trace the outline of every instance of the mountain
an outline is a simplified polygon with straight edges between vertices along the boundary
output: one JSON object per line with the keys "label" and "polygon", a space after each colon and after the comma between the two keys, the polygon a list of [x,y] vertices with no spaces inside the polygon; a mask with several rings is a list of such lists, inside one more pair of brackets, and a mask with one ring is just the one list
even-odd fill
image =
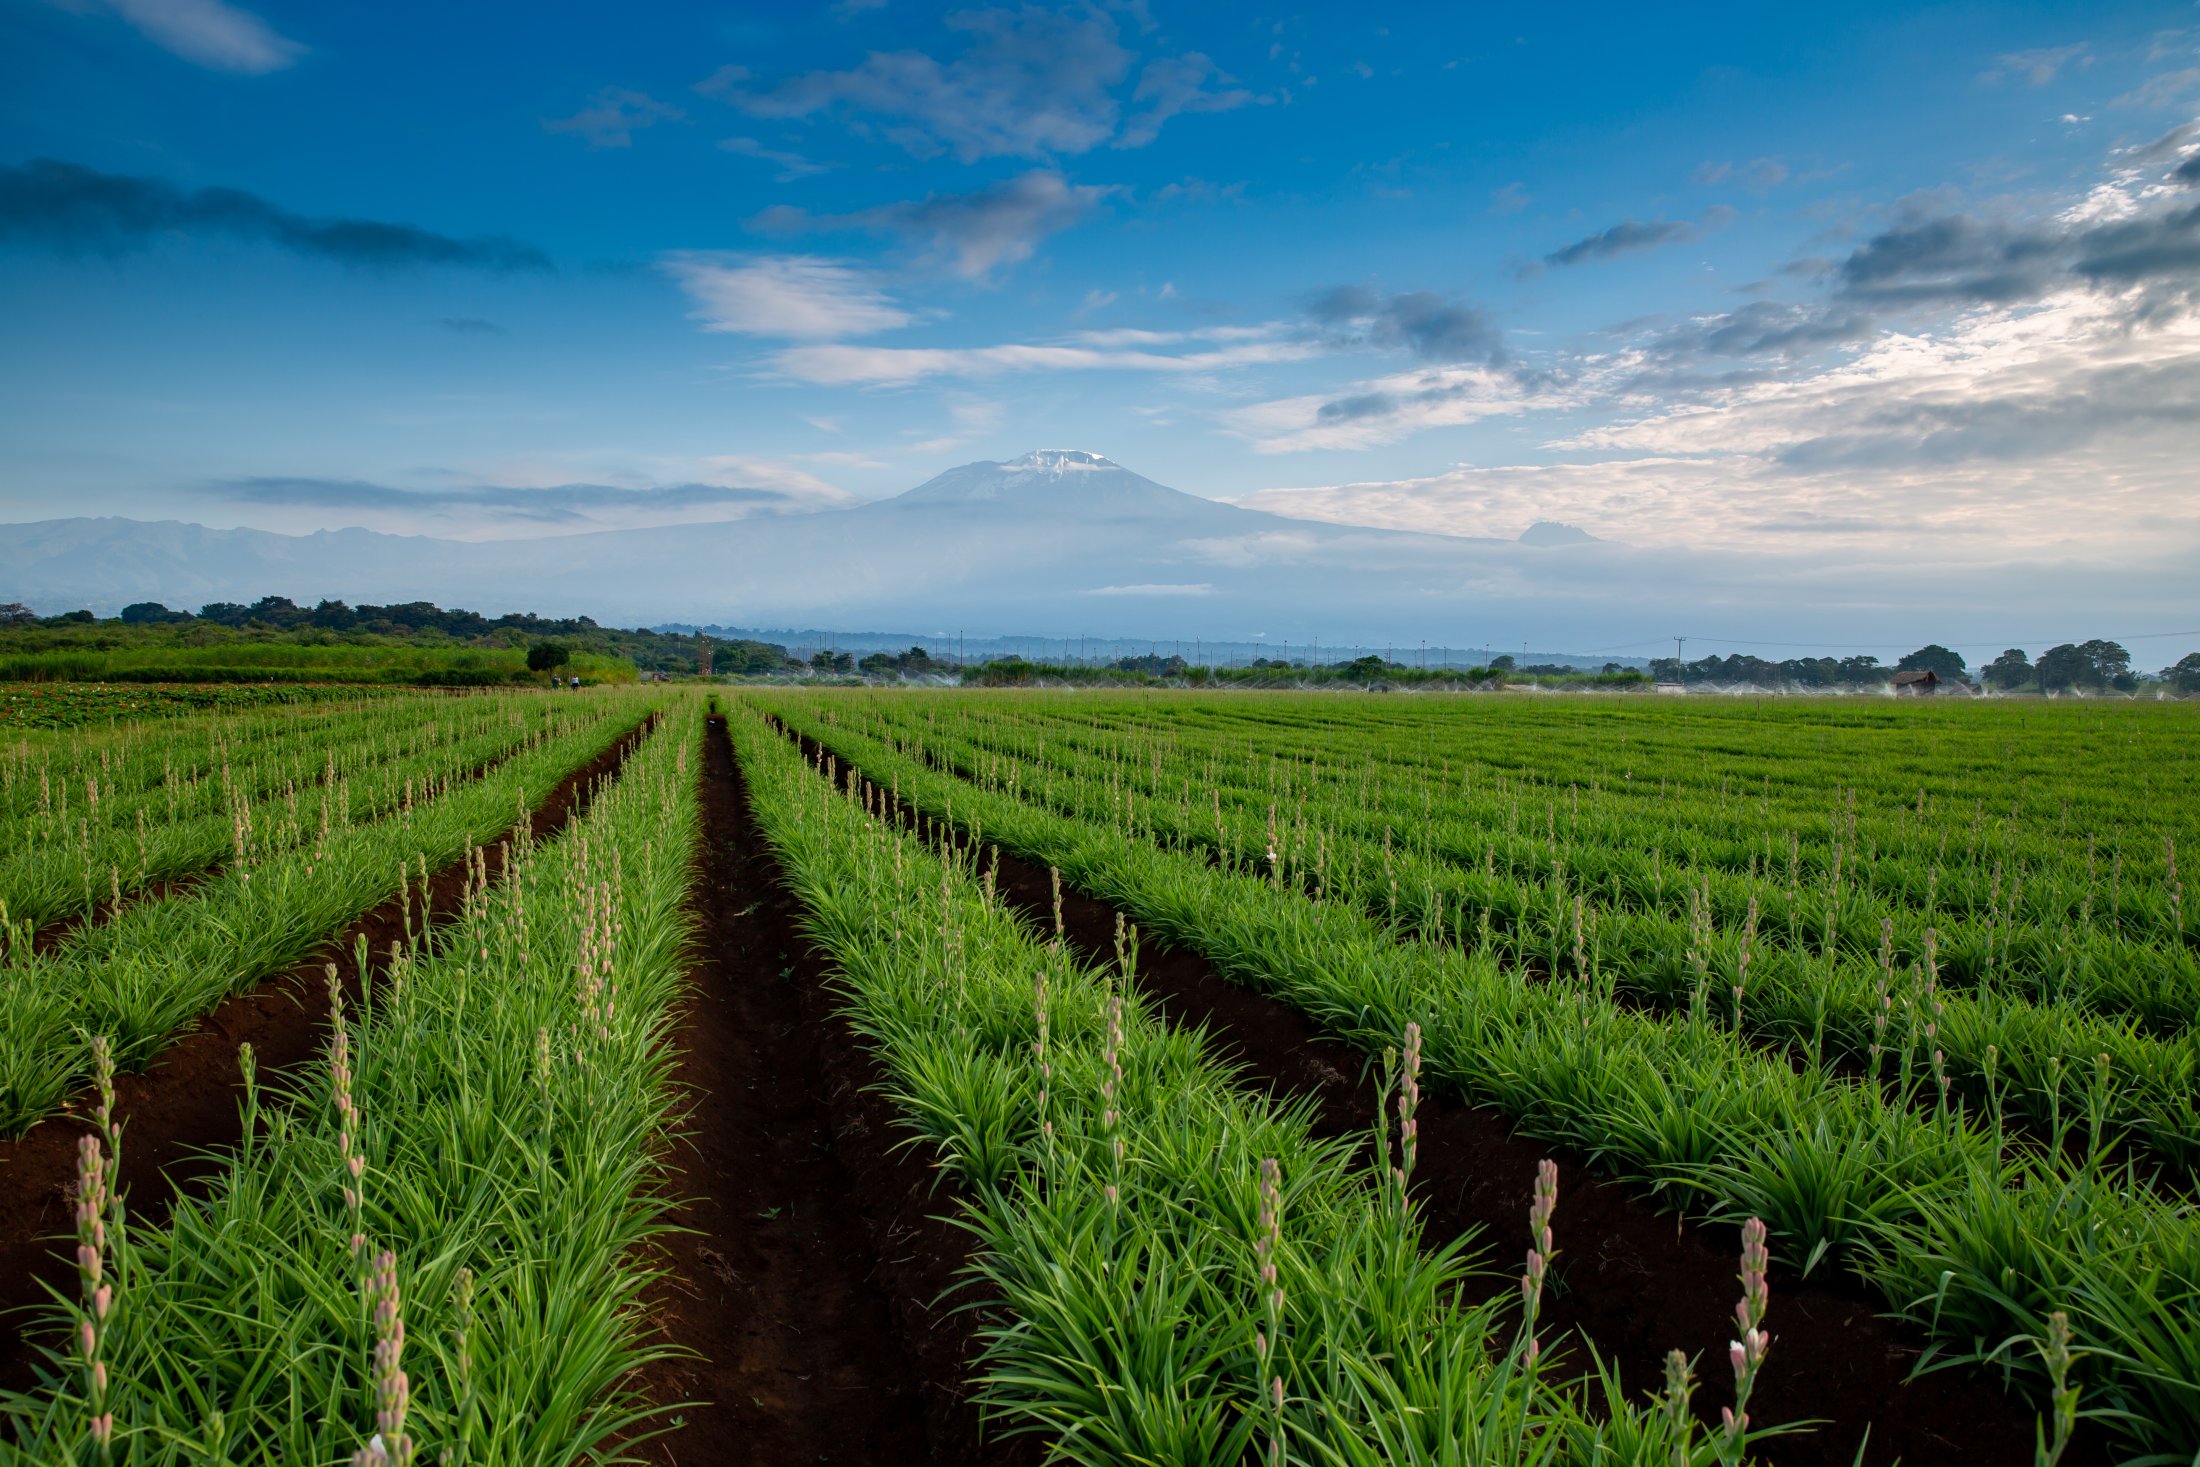
{"label": "mountain", "polygon": [[460,542],[347,529],[300,536],[112,519],[73,519],[9,526],[0,537],[0,597],[50,612],[86,606],[104,613],[141,599],[182,607],[280,594],[305,603],[329,596],[357,603],[425,599],[492,613],[586,614],[616,625],[685,621],[1016,630],[1058,636],[1090,631],[1132,636],[1217,635],[1344,639],[1415,636],[1463,646],[1543,597],[1570,606],[1583,600],[1581,587],[1530,584],[1562,563],[1577,577],[1581,555],[1620,553],[1594,542],[1554,563],[1521,544],[1301,521],[1205,499],[1151,481],[1093,452],[1061,449],[954,468],[896,497],[859,506],[709,524],[625,530],[527,540]]}
{"label": "mountain", "polygon": [[1516,538],[1518,544],[1541,547],[1594,543],[1598,538],[1575,526],[1559,522],[1539,520],[1534,522]]}

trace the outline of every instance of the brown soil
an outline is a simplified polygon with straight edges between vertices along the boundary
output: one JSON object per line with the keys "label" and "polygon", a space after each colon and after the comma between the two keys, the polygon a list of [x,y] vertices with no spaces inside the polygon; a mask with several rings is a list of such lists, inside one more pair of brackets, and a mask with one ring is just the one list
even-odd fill
{"label": "brown soil", "polygon": [[670,1273],[651,1289],[650,1303],[672,1343],[693,1356],[654,1364],[641,1383],[657,1401],[695,1401],[647,1451],[657,1463],[990,1463],[1023,1460],[986,1441],[963,1382],[977,1353],[977,1319],[948,1298],[970,1257],[970,1235],[944,1218],[954,1207],[926,1148],[907,1145],[894,1108],[878,1090],[885,1076],[837,1009],[824,958],[800,935],[801,910],[755,820],[721,715],[710,718],[702,774],[704,846],[695,881],[703,926],[675,1075],[691,1094],[686,1136],[672,1157],[671,1187],[688,1195],[670,1219],[685,1230],[665,1243]]}
{"label": "brown soil", "polygon": [[[125,1123],[121,1153],[121,1180],[133,1220],[157,1225],[173,1204],[223,1164],[216,1151],[241,1139],[239,1047],[251,1043],[262,1084],[314,1059],[325,1020],[324,964],[334,961],[350,981],[355,940],[365,936],[376,972],[386,965],[388,949],[405,936],[408,903],[415,932],[426,915],[434,927],[456,918],[467,876],[461,859],[431,876],[424,910],[418,887],[371,910],[284,973],[223,1001],[172,1040],[143,1073],[116,1076],[117,1114]],[[78,1140],[90,1130],[88,1097],[79,1096],[72,1111],[44,1119],[14,1141],[0,1141],[0,1390],[28,1388],[44,1359],[31,1333],[48,1298],[46,1284],[67,1290],[74,1282],[74,1265],[54,1241],[71,1223]],[[612,777],[655,721],[654,716],[562,782],[533,813],[529,824],[537,840],[554,834],[586,806],[598,781]],[[501,842],[486,851],[492,881],[502,876],[506,846]]]}
{"label": "brown soil", "polygon": [[[1659,1387],[1665,1352],[1679,1347],[1698,1361],[1698,1408],[1709,1421],[1732,1399],[1725,1353],[1738,1297],[1739,1228],[1695,1223],[1658,1209],[1630,1187],[1595,1179],[1582,1156],[1516,1137],[1503,1115],[1430,1090],[1420,1111],[1416,1195],[1430,1239],[1472,1235],[1484,1244],[1502,1280],[1491,1293],[1514,1295],[1537,1162],[1549,1155],[1560,1164],[1559,1203],[1553,1226],[1559,1250],[1543,1305],[1546,1343],[1573,1332],[1618,1368],[1632,1397]],[[1767,1441],[1759,1454],[1776,1467],[1847,1467],[1853,1463],[2012,1463],[2030,1460],[2034,1446],[2032,1412],[2002,1389],[1998,1375],[1949,1370],[1907,1380],[1923,1349],[1910,1332],[1877,1314],[1859,1289],[1782,1270],[1776,1257],[1768,1325],[1775,1341],[1751,1403],[1758,1424],[1816,1419],[1825,1423],[1809,1433]],[[1327,1035],[1302,1012],[1227,980],[1205,958],[1146,937],[1140,943],[1135,981],[1171,1023],[1205,1028],[1254,1083],[1316,1102],[1316,1131],[1326,1135],[1369,1134],[1377,1109],[1377,1083],[1365,1052]],[[1063,912],[1069,939],[1087,959],[1113,961],[1116,908],[1063,885]],[[1003,851],[998,855],[1003,896],[1043,930],[1053,930],[1049,871]],[[2112,1460],[2100,1433],[2082,1426],[2064,1461],[2074,1466]],[[900,813],[937,830],[938,824],[903,802]],[[798,735],[811,758],[829,751]],[[842,778],[862,777],[841,759]]]}

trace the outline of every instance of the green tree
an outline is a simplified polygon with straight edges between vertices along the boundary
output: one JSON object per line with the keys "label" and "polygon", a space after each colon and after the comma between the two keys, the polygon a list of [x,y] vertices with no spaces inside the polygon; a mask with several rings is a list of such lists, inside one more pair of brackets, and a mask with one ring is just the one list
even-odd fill
{"label": "green tree", "polygon": [[2097,673],[2094,661],[2077,645],[2061,644],[2042,654],[2035,669],[2042,689],[2053,691],[2096,685]]}
{"label": "green tree", "polygon": [[540,641],[530,647],[527,656],[527,665],[531,671],[548,673],[569,663],[571,655],[569,648],[562,643],[554,641]]}
{"label": "green tree", "polygon": [[141,602],[124,606],[118,617],[124,624],[133,625],[159,624],[190,619],[188,613],[172,611],[160,602]]}
{"label": "green tree", "polygon": [[2163,669],[2160,675],[2163,681],[2175,692],[2186,695],[2200,694],[2200,651],[2187,655],[2171,666]]}
{"label": "green tree", "polygon": [[1981,669],[1981,677],[1991,687],[2004,691],[2013,691],[2031,685],[2035,679],[2035,670],[2022,649],[2011,648],[2004,651]]}
{"label": "green tree", "polygon": [[2095,639],[2081,645],[2078,650],[2085,655],[2092,667],[2096,685],[2113,687],[2130,692],[2137,684],[2130,671],[2131,654],[2117,642]]}
{"label": "green tree", "polygon": [[1968,680],[1965,659],[1950,649],[1939,644],[1929,644],[1900,659],[1896,665],[1896,671],[1930,671],[1943,680]]}

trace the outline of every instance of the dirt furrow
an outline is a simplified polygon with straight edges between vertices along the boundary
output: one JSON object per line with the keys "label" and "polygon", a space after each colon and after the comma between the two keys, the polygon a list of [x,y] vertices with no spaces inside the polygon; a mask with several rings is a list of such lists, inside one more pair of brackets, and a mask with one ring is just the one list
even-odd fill
{"label": "dirt furrow", "polygon": [[[261,1084],[278,1079],[316,1057],[325,1016],[323,965],[334,960],[349,979],[356,940],[366,938],[374,972],[386,967],[389,947],[426,921],[437,929],[457,918],[467,877],[463,859],[434,872],[428,884],[379,904],[287,971],[221,1002],[176,1037],[143,1072],[116,1076],[117,1114],[124,1121],[120,1174],[133,1220],[158,1225],[174,1203],[222,1165],[215,1152],[239,1141],[241,1089],[237,1057],[241,1045],[252,1044]],[[13,1141],[0,1141],[0,1389],[24,1390],[33,1383],[41,1356],[30,1334],[48,1297],[44,1284],[68,1289],[75,1270],[55,1239],[70,1227],[78,1140],[92,1128],[80,1109],[47,1118]],[[531,814],[529,825],[536,840],[553,836],[585,809],[597,783],[615,775],[656,720],[654,715],[564,780]],[[491,881],[501,879],[510,831],[486,852]]]}
{"label": "dirt furrow", "polygon": [[942,1219],[953,1204],[924,1148],[910,1146],[879,1086],[884,1077],[833,1003],[825,960],[800,934],[801,910],[753,816],[722,716],[711,717],[703,765],[703,849],[695,880],[702,927],[674,1070],[690,1101],[667,1186],[686,1198],[669,1219],[685,1230],[665,1242],[670,1270],[649,1295],[670,1340],[692,1356],[653,1364],[642,1382],[657,1400],[698,1402],[647,1449],[652,1460],[667,1463],[1001,1463],[1012,1457],[985,1441],[962,1381],[975,1354],[974,1318],[946,1298],[970,1255],[969,1234]]}
{"label": "dirt furrow", "polygon": [[[1553,1335],[1572,1330],[1620,1370],[1630,1392],[1639,1396],[1658,1387],[1665,1353],[1677,1347],[1696,1357],[1705,1386],[1696,1401],[1710,1419],[1730,1398],[1724,1361],[1738,1286],[1739,1228],[1695,1223],[1655,1207],[1631,1187],[1596,1179],[1584,1157],[1517,1137],[1501,1113],[1431,1091],[1421,1109],[1415,1190],[1431,1238],[1474,1234],[1492,1254],[1493,1294],[1512,1290],[1538,1161],[1550,1155],[1561,1165],[1560,1200],[1554,1226],[1559,1252],[1543,1315]],[[1900,1462],[2007,1464],[2031,1458],[2032,1413],[1984,1372],[1940,1371],[1909,1381],[1923,1348],[1908,1330],[1880,1316],[1860,1288],[1797,1277],[1776,1261],[1769,1327],[1776,1342],[1750,1405],[1759,1423],[1818,1419],[1826,1423],[1810,1433],[1767,1442],[1760,1455],[1776,1467],[1845,1467]],[[1364,1051],[1332,1037],[1299,1010],[1230,981],[1203,957],[1144,936],[1134,980],[1171,1023],[1206,1028],[1259,1084],[1317,1103],[1316,1130],[1329,1135],[1372,1135],[1378,1083]],[[1070,943],[1089,961],[1113,961],[1117,908],[1063,884],[1063,916]],[[1047,869],[1001,849],[998,878],[1005,899],[1041,928],[1053,930],[1052,882]],[[2109,1461],[2097,1434],[2081,1426],[2065,1463]],[[842,780],[864,777],[844,758],[789,730],[813,761],[822,754],[839,760]],[[899,816],[937,831],[941,824],[903,801]],[[968,830],[954,829],[950,838],[967,845]]]}

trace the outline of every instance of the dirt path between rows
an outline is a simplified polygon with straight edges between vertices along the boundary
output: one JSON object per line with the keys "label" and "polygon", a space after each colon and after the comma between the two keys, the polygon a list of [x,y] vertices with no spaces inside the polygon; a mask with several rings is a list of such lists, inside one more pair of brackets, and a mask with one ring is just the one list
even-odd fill
{"label": "dirt path between rows", "polygon": [[[1698,1358],[1698,1411],[1713,1422],[1732,1393],[1724,1358],[1738,1293],[1739,1228],[1699,1224],[1659,1210],[1631,1187],[1598,1180],[1580,1155],[1517,1137],[1503,1114],[1432,1090],[1421,1108],[1415,1190],[1431,1240],[1473,1233],[1485,1246],[1499,1277],[1493,1294],[1513,1291],[1537,1162],[1551,1156],[1560,1163],[1560,1199],[1554,1225],[1559,1254],[1544,1307],[1547,1340],[1572,1330],[1620,1369],[1630,1394],[1638,1399],[1661,1383],[1664,1354],[1677,1347]],[[1758,1456],[1773,1467],[1851,1467],[1870,1433],[1862,1463],[2011,1464],[2032,1459],[2033,1413],[1984,1373],[1944,1371],[1905,1381],[1923,1351],[1908,1330],[1879,1315],[1860,1289],[1799,1279],[1776,1260],[1768,1326],[1775,1342],[1751,1403],[1751,1418],[1763,1424],[1816,1418],[1828,1423],[1807,1434],[1767,1441]],[[1134,980],[1172,1024],[1205,1028],[1254,1083],[1316,1102],[1315,1131],[1325,1135],[1370,1135],[1377,1107],[1377,1084],[1366,1053],[1328,1034],[1298,1010],[1231,981],[1202,956],[1142,935]],[[1063,917],[1070,942],[1087,961],[1113,961],[1117,908],[1063,884]],[[1003,898],[1042,930],[1052,933],[1053,898],[1049,871],[1004,849],[998,852]],[[2082,1425],[2063,1462],[2076,1467],[2111,1461],[2101,1434]],[[836,757],[843,780],[863,777],[843,757],[785,729],[813,760]],[[900,817],[938,831],[940,823],[901,800]]]}
{"label": "dirt path between rows", "polygon": [[689,1094],[684,1137],[674,1148],[668,1187],[686,1197],[668,1220],[684,1230],[664,1242],[670,1271],[648,1294],[671,1342],[693,1356],[655,1363],[640,1382],[658,1402],[691,1401],[674,1430],[646,1445],[649,1460],[667,1464],[1001,1464],[1011,1457],[986,1441],[962,1383],[975,1353],[975,1318],[944,1299],[970,1256],[969,1234],[942,1219],[953,1207],[925,1148],[899,1145],[908,1135],[877,1088],[884,1077],[831,999],[825,961],[800,934],[801,910],[754,818],[721,714],[709,719],[702,776],[703,849],[694,881],[701,924],[691,994],[678,1020],[675,1077]]}
{"label": "dirt path between rows", "polygon": [[[187,1196],[224,1163],[217,1153],[241,1139],[239,1047],[251,1043],[262,1087],[316,1058],[325,1021],[324,965],[333,960],[351,980],[355,940],[367,938],[372,972],[386,968],[389,947],[427,920],[437,929],[456,919],[467,878],[463,858],[432,874],[424,900],[419,885],[375,907],[282,974],[223,1001],[174,1038],[143,1072],[116,1076],[117,1114],[124,1122],[120,1175],[133,1221],[158,1226],[179,1196]],[[35,1383],[42,1356],[35,1338],[49,1284],[69,1291],[75,1266],[56,1237],[73,1226],[71,1215],[78,1141],[92,1126],[74,1111],[46,1118],[14,1141],[0,1141],[0,1390],[27,1390]],[[552,837],[586,808],[599,782],[612,778],[657,720],[654,714],[560,783],[529,817],[534,839]],[[492,882],[502,877],[508,832],[485,851]]]}

